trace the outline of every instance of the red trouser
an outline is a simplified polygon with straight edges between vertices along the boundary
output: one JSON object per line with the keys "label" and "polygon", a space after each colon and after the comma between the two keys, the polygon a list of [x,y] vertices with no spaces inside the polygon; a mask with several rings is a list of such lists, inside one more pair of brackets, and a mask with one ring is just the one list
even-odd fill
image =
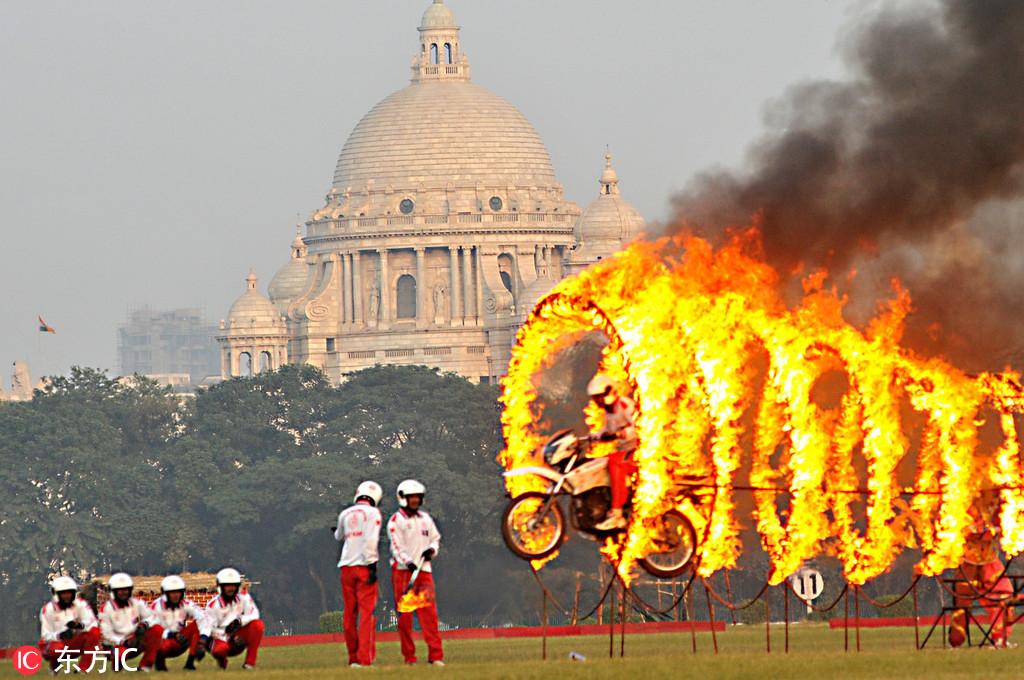
{"label": "red trouser", "polygon": [[[1009,578],[1000,578],[1004,571],[1004,565],[997,559],[984,564],[963,563],[960,575],[969,582],[956,582],[954,604],[959,607],[970,607],[973,600],[977,599],[989,614],[993,623],[991,630],[991,640],[997,646],[1005,646],[1012,628],[1006,623],[1013,618],[1012,609],[1003,602],[1012,596],[1013,590]],[[963,609],[953,612],[949,633],[949,642],[954,648],[962,645],[966,640],[967,618]]]}
{"label": "red trouser", "polygon": [[194,656],[199,639],[199,631],[195,621],[190,621],[179,631],[188,638],[188,645],[181,645],[175,637],[167,638],[162,639],[158,653],[157,664],[159,665],[165,659],[179,656],[187,651]]}
{"label": "red trouser", "polygon": [[133,658],[141,654],[142,657],[139,663],[139,667],[152,668],[155,662],[162,642],[163,630],[162,626],[158,625],[154,625],[147,628],[143,636],[141,641],[136,640],[130,644],[116,646],[111,648],[120,656],[124,653],[126,648],[134,648],[135,651],[124,656],[124,658]]}
{"label": "red trouser", "polygon": [[343,566],[340,575],[344,606],[344,631],[349,663],[357,663],[364,666],[371,665],[375,658],[375,618],[374,613],[378,596],[378,586],[376,581],[372,584],[368,582],[370,571],[369,566]]}
{"label": "red trouser", "polygon": [[[65,650],[65,659],[69,655],[80,658],[86,650],[99,649],[101,635],[98,626],[79,633],[67,641],[61,640],[46,642],[40,641],[39,646],[43,659],[49,662],[51,669],[56,669],[61,652]],[[86,661],[88,666],[80,665],[82,671],[90,670],[94,657],[89,657]]]}
{"label": "red trouser", "polygon": [[611,484],[611,508],[621,510],[624,506],[628,497],[628,477],[637,471],[637,466],[631,457],[627,459],[633,452],[618,451],[608,455],[608,468]]}
{"label": "red trouser", "polygon": [[234,645],[222,640],[215,640],[210,653],[215,657],[222,668],[226,668],[228,657],[235,656],[246,650],[246,657],[244,663],[250,666],[255,666],[259,647],[263,637],[265,628],[262,620],[257,619],[241,627],[232,636],[242,641],[245,645]]}
{"label": "red trouser", "polygon": [[[438,631],[438,618],[436,606],[436,596],[432,576],[429,572],[421,571],[415,585],[415,592],[428,594],[431,603],[415,611],[428,648],[428,661],[443,661],[442,641]],[[401,651],[406,663],[416,663],[415,644],[413,638],[413,613],[398,613],[398,628],[400,639]],[[396,604],[409,584],[412,572],[392,565],[392,582]]]}

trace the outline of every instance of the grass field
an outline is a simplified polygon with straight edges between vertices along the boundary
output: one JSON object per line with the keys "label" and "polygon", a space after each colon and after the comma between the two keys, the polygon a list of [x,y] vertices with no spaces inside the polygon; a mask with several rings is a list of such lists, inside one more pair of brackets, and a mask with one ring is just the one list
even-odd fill
{"label": "grass field", "polygon": [[[267,679],[370,677],[413,679],[442,675],[447,678],[626,678],[773,679],[827,680],[835,678],[900,678],[930,680],[938,678],[1024,678],[1024,648],[1007,650],[978,649],[944,650],[939,646],[922,652],[914,651],[913,628],[874,629],[861,631],[862,652],[843,653],[843,630],[830,630],[823,624],[803,624],[790,626],[790,654],[782,654],[783,627],[772,626],[772,654],[764,653],[764,628],[738,626],[718,635],[720,654],[714,656],[710,634],[698,634],[698,654],[692,654],[690,634],[631,635],[626,638],[626,658],[608,659],[607,635],[548,639],[548,662],[540,661],[541,639],[519,639],[452,641],[445,645],[448,665],[443,670],[421,663],[414,668],[402,666],[397,643],[379,644],[377,665],[370,669],[349,669],[343,666],[345,655],[341,645],[319,645],[265,648],[260,654],[258,676]],[[1,678],[20,677],[6,659],[0,666]],[[201,663],[199,673],[218,673],[211,659]],[[569,661],[568,656],[572,650],[586,655],[586,662]],[[181,660],[175,660],[170,675],[180,675]],[[240,659],[233,659],[231,672],[240,672]],[[615,637],[615,654],[620,643]],[[421,642],[418,650],[426,656]]]}

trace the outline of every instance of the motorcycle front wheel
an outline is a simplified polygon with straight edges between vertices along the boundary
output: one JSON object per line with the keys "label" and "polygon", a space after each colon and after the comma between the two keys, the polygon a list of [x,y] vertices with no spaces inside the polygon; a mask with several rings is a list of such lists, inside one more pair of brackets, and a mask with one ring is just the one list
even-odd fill
{"label": "motorcycle front wheel", "polygon": [[655,540],[656,550],[641,558],[640,563],[643,569],[653,576],[660,578],[673,578],[685,572],[691,565],[696,550],[697,542],[696,533],[691,522],[682,514],[674,509],[663,515],[662,524]]}
{"label": "motorcycle front wheel", "polygon": [[522,559],[529,560],[543,559],[557,550],[563,539],[565,532],[565,517],[558,502],[551,502],[546,512],[542,512],[549,495],[537,492],[527,492],[512,499],[504,512],[502,519],[502,536],[509,549]]}

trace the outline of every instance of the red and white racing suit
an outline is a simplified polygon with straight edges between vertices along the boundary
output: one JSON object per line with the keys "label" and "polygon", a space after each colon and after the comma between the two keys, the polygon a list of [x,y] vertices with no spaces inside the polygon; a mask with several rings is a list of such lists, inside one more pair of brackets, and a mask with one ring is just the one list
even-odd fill
{"label": "red and white racing suit", "polygon": [[635,404],[630,398],[619,396],[610,409],[604,409],[605,422],[604,427],[593,435],[600,438],[605,435],[614,435],[616,439],[616,451],[608,456],[608,468],[611,485],[611,508],[621,510],[624,506],[628,496],[628,477],[638,469],[632,457],[638,442],[635,424]]}
{"label": "red and white racing suit", "polygon": [[[412,575],[407,566],[410,563],[418,563],[426,549],[433,549],[435,558],[439,550],[440,534],[432,518],[422,510],[411,512],[403,507],[391,517],[388,524],[388,533],[391,545],[392,582],[396,604],[404,593]],[[442,641],[438,629],[438,617],[436,605],[436,597],[430,560],[424,562],[413,588],[414,592],[425,595],[429,602],[415,611],[428,647],[428,661],[443,661]],[[402,653],[406,663],[416,663],[415,645],[412,634],[412,612],[398,613],[398,625]]]}
{"label": "red and white racing suit", "polygon": [[[159,649],[156,664],[162,671],[165,659],[179,656],[187,650],[190,656],[194,656],[201,635],[209,636],[211,631],[202,608],[185,598],[179,601],[177,606],[170,605],[165,594],[153,602],[154,619],[163,628],[164,636]],[[179,633],[187,639],[187,644],[182,644],[178,638]]]}
{"label": "red and white racing suit", "polygon": [[[103,644],[116,652],[119,656],[123,654],[128,658],[142,654],[139,666],[143,668],[152,668],[157,657],[163,634],[162,627],[156,622],[151,608],[142,599],[131,597],[124,606],[120,605],[114,597],[108,600],[101,609],[99,619]],[[141,624],[147,626],[141,637],[136,635],[137,627]],[[125,654],[126,650],[134,650]]]}
{"label": "red and white racing suit", "polygon": [[[49,662],[51,669],[56,669],[62,650],[65,657],[71,656],[77,660],[88,650],[94,650],[100,648],[100,631],[96,617],[86,601],[77,597],[68,607],[62,607],[59,602],[55,595],[52,600],[44,605],[40,612],[40,623],[41,633],[39,645],[43,658]],[[70,629],[74,633],[69,639],[62,639],[61,635]],[[91,669],[92,659],[89,659],[87,664],[79,666],[84,671]],[[67,628],[69,623],[73,624],[72,629]]]}
{"label": "red and white racing suit", "polygon": [[[1006,603],[1014,595],[1010,579],[1004,575],[1004,566],[998,557],[995,535],[979,520],[972,528],[966,539],[964,560],[958,570],[954,602],[955,606],[969,608],[974,600],[984,607],[991,618],[991,642],[1000,648],[1007,645],[1012,626],[1007,623],[1013,619],[1012,607]],[[958,647],[966,641],[968,621],[965,608],[953,611],[949,631],[949,641],[952,647]]]}
{"label": "red and white racing suit", "polygon": [[[227,600],[221,595],[209,601],[204,612],[213,639],[210,652],[216,659],[218,664],[222,669],[227,668],[227,658],[246,651],[245,665],[255,666],[259,647],[265,630],[258,608],[249,593],[238,592],[233,599]],[[241,623],[240,627],[232,633],[228,633],[226,629],[235,619]]]}
{"label": "red and white racing suit", "polygon": [[344,630],[349,662],[365,666],[372,664],[375,658],[375,618],[374,613],[378,596],[378,586],[376,578],[370,583],[371,570],[375,577],[378,559],[378,545],[382,519],[379,509],[364,499],[340,512],[335,531],[336,540],[344,542],[339,563],[341,584],[344,604]]}

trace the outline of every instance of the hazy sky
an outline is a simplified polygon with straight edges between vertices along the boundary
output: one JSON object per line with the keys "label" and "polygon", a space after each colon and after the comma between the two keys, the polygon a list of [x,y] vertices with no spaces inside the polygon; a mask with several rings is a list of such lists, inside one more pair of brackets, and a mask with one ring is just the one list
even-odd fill
{"label": "hazy sky", "polygon": [[[408,84],[410,59],[419,47],[416,28],[429,0],[185,1],[181,2],[0,0],[0,288],[0,373],[7,388],[12,361],[28,359],[34,375],[66,371],[72,363],[116,369],[116,329],[130,307],[201,307],[212,321],[223,318],[254,266],[263,289],[287,257],[297,217],[321,206],[341,147],[354,125],[379,99]],[[447,0],[459,21],[474,80],[515,104],[541,133],[569,198],[584,206],[595,197],[606,144],[612,149],[623,193],[649,220],[666,217],[670,195],[703,168],[741,163],[745,148],[760,132],[766,104],[797,81],[843,75],[835,50],[841,28],[856,19],[864,4],[848,0],[696,1],[642,0]],[[37,313],[58,330],[56,336],[37,333]]]}

